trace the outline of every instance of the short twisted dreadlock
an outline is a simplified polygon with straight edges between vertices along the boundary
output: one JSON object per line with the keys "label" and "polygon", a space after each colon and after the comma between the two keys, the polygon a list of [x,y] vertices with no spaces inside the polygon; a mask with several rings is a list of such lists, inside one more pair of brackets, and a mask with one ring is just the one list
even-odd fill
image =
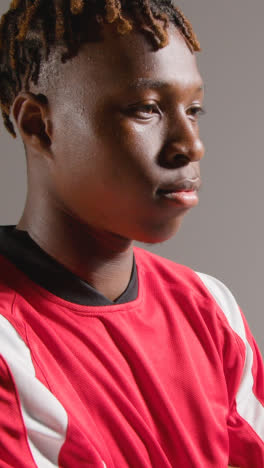
{"label": "short twisted dreadlock", "polygon": [[51,48],[59,45],[63,46],[64,50],[61,55],[61,61],[64,62],[77,55],[82,42],[101,40],[102,23],[113,23],[118,34],[126,34],[134,28],[147,32],[156,47],[161,48],[167,45],[168,41],[167,29],[169,22],[173,22],[180,31],[192,50],[199,51],[200,46],[190,23],[178,8],[174,6],[172,0],[12,0],[8,12],[2,16],[0,24],[0,103],[5,126],[12,135],[16,136],[13,124],[10,119],[11,107],[15,98],[22,89],[28,91],[30,82],[38,84],[41,63],[48,60]]}

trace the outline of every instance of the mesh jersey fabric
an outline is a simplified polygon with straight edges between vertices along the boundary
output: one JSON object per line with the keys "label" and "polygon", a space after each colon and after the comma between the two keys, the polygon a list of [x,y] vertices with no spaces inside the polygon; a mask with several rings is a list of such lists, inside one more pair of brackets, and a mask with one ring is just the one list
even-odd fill
{"label": "mesh jersey fabric", "polygon": [[262,358],[243,315],[229,290],[217,280],[138,248],[134,248],[139,288],[137,299],[127,303],[104,306],[85,306],[67,302],[35,284],[4,257],[0,258],[0,419],[0,467],[76,468],[92,467],[123,468],[186,468],[226,468],[228,464],[245,468],[264,468],[264,374]]}

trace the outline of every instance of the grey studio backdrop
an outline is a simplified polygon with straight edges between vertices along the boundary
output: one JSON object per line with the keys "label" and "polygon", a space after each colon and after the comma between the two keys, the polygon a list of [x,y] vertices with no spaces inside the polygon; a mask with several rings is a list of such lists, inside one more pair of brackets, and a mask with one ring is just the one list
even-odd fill
{"label": "grey studio backdrop", "polygon": [[[263,305],[264,279],[263,269],[264,257],[263,239],[264,235],[263,185],[264,163],[264,88],[264,30],[263,26],[264,10],[264,0],[220,0],[179,0],[177,3],[191,20],[199,37],[203,50],[197,57],[206,87],[205,107],[208,113],[201,119],[201,131],[206,147],[206,155],[202,163],[203,186],[198,207],[188,214],[180,231],[174,238],[163,244],[153,246],[143,245],[146,249],[195,269],[215,276],[226,283],[235,295],[245,314],[262,352],[264,356],[264,309]],[[1,140],[1,167],[0,204],[1,224],[15,224],[18,220],[24,204],[26,189],[26,171],[23,145],[19,139],[15,140],[6,133],[1,122],[0,134]],[[1,0],[0,13],[4,13],[10,4],[9,0]]]}

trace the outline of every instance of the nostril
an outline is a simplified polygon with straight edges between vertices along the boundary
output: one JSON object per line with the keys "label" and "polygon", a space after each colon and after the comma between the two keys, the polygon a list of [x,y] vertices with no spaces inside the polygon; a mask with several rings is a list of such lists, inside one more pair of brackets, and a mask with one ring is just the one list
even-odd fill
{"label": "nostril", "polygon": [[172,158],[171,163],[171,167],[172,165],[175,169],[176,168],[188,165],[189,164],[190,160],[188,157],[183,154],[177,154]]}
{"label": "nostril", "polygon": [[159,164],[164,167],[169,168],[178,168],[183,167],[189,164],[190,163],[190,159],[187,154],[185,154],[182,152],[170,151],[172,152],[168,153],[164,152],[159,155]]}

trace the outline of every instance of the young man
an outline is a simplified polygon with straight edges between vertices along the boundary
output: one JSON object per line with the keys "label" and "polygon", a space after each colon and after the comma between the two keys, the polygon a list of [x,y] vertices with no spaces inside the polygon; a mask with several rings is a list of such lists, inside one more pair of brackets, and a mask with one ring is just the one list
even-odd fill
{"label": "young man", "polygon": [[26,148],[28,169],[28,194],[24,212],[17,226],[2,227],[0,235],[0,354],[0,410],[1,426],[0,451],[1,467],[122,468],[176,468],[226,468],[228,464],[245,468],[264,468],[264,371],[259,351],[233,296],[221,282],[132,246],[134,240],[152,243],[165,241],[176,233],[186,212],[197,204],[200,181],[199,163],[204,153],[198,130],[198,116],[202,110],[203,86],[194,55],[199,45],[189,22],[169,0],[107,1],[89,0],[13,0],[8,13],[3,17],[0,30],[1,50],[0,99],[6,128],[15,135],[12,116]]}

